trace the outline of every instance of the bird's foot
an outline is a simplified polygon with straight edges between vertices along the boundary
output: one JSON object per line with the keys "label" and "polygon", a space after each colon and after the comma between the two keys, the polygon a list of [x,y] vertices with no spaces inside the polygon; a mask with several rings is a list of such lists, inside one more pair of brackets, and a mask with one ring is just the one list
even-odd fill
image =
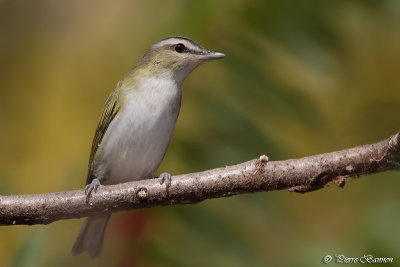
{"label": "bird's foot", "polygon": [[100,180],[104,180],[105,179],[100,179],[96,178],[92,180],[90,184],[87,184],[84,191],[85,191],[86,197],[86,203],[90,202],[89,201],[89,199],[94,189],[94,192],[96,192],[98,187],[101,185],[100,182]]}
{"label": "bird's foot", "polygon": [[165,184],[166,188],[166,191],[168,195],[169,193],[169,189],[171,185],[171,174],[167,173],[168,172],[164,172],[159,175],[159,178],[161,178],[160,185]]}

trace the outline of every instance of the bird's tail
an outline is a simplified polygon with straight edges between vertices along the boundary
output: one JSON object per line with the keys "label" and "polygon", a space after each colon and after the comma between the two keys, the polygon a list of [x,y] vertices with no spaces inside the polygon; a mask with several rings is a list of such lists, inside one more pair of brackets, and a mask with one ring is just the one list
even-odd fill
{"label": "bird's tail", "polygon": [[108,222],[111,215],[101,216],[96,216],[88,217],[79,234],[72,248],[72,254],[76,255],[86,251],[91,258],[96,258],[101,254],[103,247],[103,243],[105,230]]}

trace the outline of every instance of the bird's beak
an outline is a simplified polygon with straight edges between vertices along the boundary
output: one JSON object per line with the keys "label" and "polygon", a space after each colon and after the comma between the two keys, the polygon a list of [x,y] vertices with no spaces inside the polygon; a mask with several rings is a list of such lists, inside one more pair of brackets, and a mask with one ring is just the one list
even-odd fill
{"label": "bird's beak", "polygon": [[208,50],[203,54],[198,55],[198,58],[201,60],[210,60],[224,58],[226,55],[222,53],[209,50]]}

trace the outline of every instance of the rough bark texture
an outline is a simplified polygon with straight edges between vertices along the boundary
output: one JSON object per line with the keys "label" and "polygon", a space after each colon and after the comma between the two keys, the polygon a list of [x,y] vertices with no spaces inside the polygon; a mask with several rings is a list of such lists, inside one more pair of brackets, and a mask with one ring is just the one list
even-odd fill
{"label": "rough bark texture", "polygon": [[280,161],[269,161],[266,156],[239,164],[196,173],[173,176],[169,190],[157,179],[144,180],[115,185],[100,186],[96,193],[92,194],[88,204],[83,190],[43,194],[30,195],[0,196],[0,225],[17,225],[48,224],[58,220],[84,217],[96,214],[144,208],[163,205],[184,204],[192,204],[207,199],[225,197],[239,194],[286,189],[293,192],[305,193],[323,188],[333,180],[337,186],[343,187],[347,177],[352,177],[395,169],[400,169],[400,132],[388,139],[374,144],[366,145],[340,151],[296,159]]}

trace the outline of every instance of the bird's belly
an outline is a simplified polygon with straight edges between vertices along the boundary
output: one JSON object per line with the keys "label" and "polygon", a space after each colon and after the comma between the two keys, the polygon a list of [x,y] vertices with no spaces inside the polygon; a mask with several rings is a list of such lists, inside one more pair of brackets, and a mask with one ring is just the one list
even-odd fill
{"label": "bird's belly", "polygon": [[112,184],[154,177],[153,176],[156,170],[161,162],[169,143],[179,110],[170,106],[149,108],[145,103],[141,108],[140,104],[135,103],[115,119],[108,130],[104,138],[104,145],[101,152],[101,160],[96,171],[97,176],[106,176],[105,184]]}
{"label": "bird's belly", "polygon": [[[129,131],[125,134],[131,134],[127,136],[120,135],[120,140],[115,140],[119,144],[107,152],[108,163],[106,159],[107,172],[108,183],[119,183],[134,180],[149,178],[152,176],[158,167],[164,155],[168,145],[170,135],[165,130],[167,129],[160,129],[156,127],[152,127],[152,129],[139,129],[135,131]],[[164,131],[163,135],[160,131]]]}

